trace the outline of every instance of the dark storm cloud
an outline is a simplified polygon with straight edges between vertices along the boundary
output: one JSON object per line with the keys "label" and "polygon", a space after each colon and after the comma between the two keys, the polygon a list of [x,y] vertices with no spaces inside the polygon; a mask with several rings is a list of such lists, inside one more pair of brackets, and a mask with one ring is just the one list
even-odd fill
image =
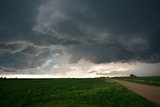
{"label": "dark storm cloud", "polygon": [[[77,63],[81,59],[89,60],[94,63],[102,63],[115,61],[127,62],[133,60],[150,63],[160,62],[160,30],[160,13],[159,15],[160,5],[159,7],[160,1],[158,0],[151,1],[149,0],[103,0],[81,0],[77,1],[73,0],[46,0],[48,1],[40,0],[14,0],[2,0],[0,3],[0,52],[0,67],[6,67],[19,69],[26,68],[33,68],[42,64],[43,63],[54,54],[58,53],[62,55],[67,52],[71,56],[70,63]],[[49,47],[56,45],[63,46],[67,48],[66,50],[62,49],[53,49]],[[21,43],[17,43],[18,40]],[[16,66],[19,64],[21,66]]]}
{"label": "dark storm cloud", "polygon": [[33,68],[37,68],[37,66],[39,66],[43,64],[49,59],[56,54],[61,55],[63,54],[62,51],[55,47],[56,48],[51,47],[39,46],[32,44],[28,42],[22,41],[19,41],[15,42],[4,42],[0,44],[1,49],[3,52],[0,56],[0,68],[4,68],[1,70],[6,71],[16,71],[12,69],[22,69]]}
{"label": "dark storm cloud", "polygon": [[115,0],[111,1],[110,0],[94,1],[86,0],[88,1],[76,1],[76,2],[72,0],[68,1],[58,0],[60,1],[53,1],[39,7],[39,13],[37,16],[37,22],[35,26],[34,24],[33,30],[39,32],[43,34],[50,35],[56,38],[59,38],[66,41],[71,40],[77,42],[83,45],[76,45],[74,49],[70,51],[71,56],[72,54],[71,62],[78,62],[82,58],[92,61],[96,63],[115,61],[128,60],[138,60],[144,62],[158,62],[160,58],[159,55],[159,42],[155,39],[158,39],[159,31],[155,29],[160,28],[160,24],[159,17],[160,19],[159,10],[159,1],[125,1],[127,0],[119,1]]}
{"label": "dark storm cloud", "polygon": [[99,45],[82,45],[75,47],[71,52],[72,55],[70,63],[76,63],[82,58],[86,59],[95,63],[100,63],[116,61],[120,61],[124,62],[128,61],[133,58],[133,54],[129,51],[128,51],[117,45],[105,45],[107,46]]}

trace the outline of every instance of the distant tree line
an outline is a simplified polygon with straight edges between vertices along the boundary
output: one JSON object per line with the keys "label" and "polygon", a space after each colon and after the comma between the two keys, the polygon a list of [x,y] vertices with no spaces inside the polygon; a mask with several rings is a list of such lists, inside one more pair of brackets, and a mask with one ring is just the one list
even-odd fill
{"label": "distant tree line", "polygon": [[0,80],[4,80],[11,79],[18,79],[16,78],[11,78],[3,77],[4,76],[0,77]]}

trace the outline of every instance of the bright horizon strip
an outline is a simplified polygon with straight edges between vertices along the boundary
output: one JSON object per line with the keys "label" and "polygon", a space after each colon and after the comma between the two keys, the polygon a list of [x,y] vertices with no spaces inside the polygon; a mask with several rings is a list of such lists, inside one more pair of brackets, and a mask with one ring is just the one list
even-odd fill
{"label": "bright horizon strip", "polygon": [[[134,74],[138,76],[159,76],[160,74],[159,69],[154,69],[158,66],[160,66],[160,63],[155,64],[141,63],[135,63],[137,64],[130,63],[132,64],[124,63],[111,63],[97,64],[85,63],[85,66],[83,60],[82,62],[75,64],[68,64],[63,66],[59,66],[60,68],[60,69],[56,67],[56,69],[49,69],[49,71],[45,70],[44,68],[41,72],[39,68],[36,72],[35,69],[25,69],[24,71],[10,72],[4,72],[0,74],[0,77],[13,78],[89,78],[102,77],[106,77],[125,76],[129,76],[130,74]],[[142,68],[146,68],[145,70]]]}
{"label": "bright horizon strip", "polygon": [[101,76],[90,76],[92,75],[88,76],[55,76],[47,74],[36,75],[28,74],[20,74],[8,75],[10,74],[6,75],[7,74],[3,75],[0,75],[0,77],[1,77],[5,78],[3,77],[8,78],[36,78],[34,79],[38,78],[36,79],[41,78],[90,78],[103,77]]}

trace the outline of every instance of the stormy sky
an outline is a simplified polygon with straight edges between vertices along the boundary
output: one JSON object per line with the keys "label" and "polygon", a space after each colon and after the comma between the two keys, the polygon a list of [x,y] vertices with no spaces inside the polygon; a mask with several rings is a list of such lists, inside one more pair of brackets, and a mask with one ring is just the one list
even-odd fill
{"label": "stormy sky", "polygon": [[160,10],[160,0],[85,0],[1,0],[0,3],[0,76],[21,77],[87,77],[110,76],[119,76],[128,75],[132,73],[141,76],[160,75],[160,71],[158,68],[160,65]]}

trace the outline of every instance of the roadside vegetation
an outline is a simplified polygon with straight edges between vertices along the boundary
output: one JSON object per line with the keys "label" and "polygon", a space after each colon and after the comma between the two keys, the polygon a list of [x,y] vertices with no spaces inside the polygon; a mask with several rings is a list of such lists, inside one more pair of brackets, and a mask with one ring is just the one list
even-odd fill
{"label": "roadside vegetation", "polygon": [[136,94],[133,92],[114,82],[110,79],[103,78],[81,79],[77,79],[71,78],[73,79],[1,79],[0,82],[0,106],[3,107],[22,107],[26,106],[27,107],[155,107],[159,107],[159,105],[153,103]]}
{"label": "roadside vegetation", "polygon": [[150,85],[156,86],[160,86],[160,76],[144,77],[138,77],[134,75],[130,74],[132,75],[129,77],[117,77],[113,78],[116,79],[128,81],[138,83]]}

